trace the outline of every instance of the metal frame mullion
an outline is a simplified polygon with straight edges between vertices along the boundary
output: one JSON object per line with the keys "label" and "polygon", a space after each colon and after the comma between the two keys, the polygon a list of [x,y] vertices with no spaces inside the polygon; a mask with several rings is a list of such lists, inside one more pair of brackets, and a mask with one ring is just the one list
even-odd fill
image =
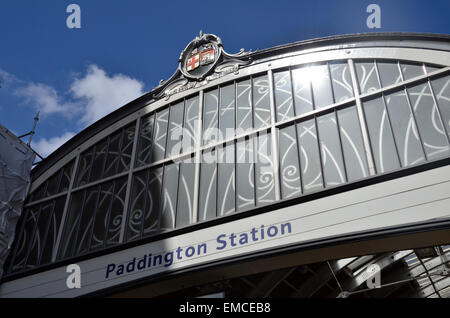
{"label": "metal frame mullion", "polygon": [[435,95],[434,90],[431,84],[431,81],[428,79],[427,83],[430,89],[430,92],[432,96],[433,100],[434,104],[435,103],[439,119],[443,127],[443,129],[446,135],[446,139],[449,145],[450,145],[450,138],[447,126],[444,121],[442,115],[441,110]]}
{"label": "metal frame mullion", "polygon": [[39,265],[41,264],[42,254],[44,250],[46,241],[47,241],[48,234],[50,227],[51,223],[51,219],[53,216],[55,212],[56,200],[53,200],[53,202],[50,213],[49,214],[48,220],[42,242],[42,247],[40,251],[39,252],[37,263]]}
{"label": "metal frame mullion", "polygon": [[[173,226],[174,230],[177,226],[177,222],[176,222],[178,214],[179,204],[179,198],[180,186],[182,175],[182,161],[177,162],[179,163],[174,162],[175,165],[178,165],[178,176],[177,191],[175,200],[176,200],[175,214],[174,215]],[[184,98],[183,101],[183,112],[182,127],[181,142],[183,139],[183,129],[185,129],[186,108],[186,98]],[[182,144],[181,146],[180,153],[178,154],[182,153],[183,151]],[[190,158],[192,159],[192,155]]]}
{"label": "metal frame mullion", "polygon": [[203,114],[204,98],[204,92],[205,91],[201,90],[198,97],[199,103],[198,123],[197,128],[196,137],[194,141],[195,143],[195,155],[194,159],[195,169],[194,183],[193,202],[193,206],[192,213],[193,211],[192,220],[192,224],[199,222],[199,206],[200,184],[200,171],[201,167],[200,163],[201,159],[201,153],[202,153],[200,149],[202,141]]}
{"label": "metal frame mullion", "polygon": [[[315,128],[317,144],[318,148],[319,160],[321,172],[322,186],[323,189],[326,188],[325,174],[325,170],[323,165],[322,152],[321,141],[319,137],[319,131],[318,122],[317,118],[318,114],[314,114],[313,116]],[[316,109],[314,93],[311,80],[310,82],[309,80],[309,85],[310,91],[313,110],[315,111]]]}
{"label": "metal frame mullion", "polygon": [[[38,229],[38,224],[40,217],[42,209],[42,205],[39,205],[39,209],[37,213],[37,216],[35,224],[33,228],[32,234],[30,238],[31,239],[30,242],[29,246],[27,247],[27,251],[25,257],[25,259],[23,264],[24,269],[27,264],[29,256],[30,255],[33,244],[34,243],[35,235]],[[39,258],[39,255],[38,256]]]}
{"label": "metal frame mullion", "polygon": [[90,213],[93,213],[92,220],[92,227],[91,227],[88,239],[87,246],[88,244],[88,249],[86,250],[90,251],[91,247],[91,245],[94,229],[96,217],[97,216],[98,206],[100,199],[102,186],[100,183],[98,186],[97,184],[98,190],[97,197],[95,203],[95,209]]}
{"label": "metal frame mullion", "polygon": [[[297,149],[297,155],[299,171],[300,194],[301,196],[304,192],[304,188],[301,165],[301,160],[300,158],[301,154],[300,145],[298,137],[298,132],[297,123],[295,120],[293,123],[295,133],[295,137]],[[294,117],[297,117],[295,98],[295,93],[293,79],[292,69],[290,66],[289,70],[291,94],[292,98],[292,105],[294,113]]]}
{"label": "metal frame mullion", "polygon": [[[428,161],[428,157],[425,148],[422,137],[421,136],[420,129],[417,123],[415,116],[414,110],[411,103],[408,91],[406,85],[403,88],[408,105],[411,112],[412,119],[415,126],[421,147],[422,150],[424,155],[425,161]],[[399,70],[402,82],[405,82],[404,78],[403,73],[401,69],[400,63],[401,62],[397,61],[397,65]]]}
{"label": "metal frame mullion", "polygon": [[[121,220],[122,220],[121,228],[120,233],[119,240],[119,244],[123,243],[126,225],[128,207],[130,198],[132,181],[134,165],[135,165],[135,160],[137,147],[137,143],[139,135],[141,121],[140,121],[138,117],[135,121],[135,131],[133,143],[130,163],[130,167],[128,171],[127,183],[127,187],[125,197],[123,211]],[[123,127],[123,134],[124,136],[126,131]],[[122,154],[122,144],[120,148],[120,153]]]}
{"label": "metal frame mullion", "polygon": [[[252,153],[253,163],[252,161],[253,177],[253,190],[254,196],[253,201],[255,208],[257,205],[257,194],[256,177],[257,147],[257,134],[253,135],[249,135],[248,137],[249,143],[251,139],[252,145],[252,149],[253,147]],[[254,86],[253,85],[253,81],[254,77],[250,75],[250,98],[251,102],[252,126],[252,130],[255,130],[255,110],[254,97],[253,90]],[[249,148],[250,150],[250,146],[249,144]]]}
{"label": "metal frame mullion", "polygon": [[[145,214],[148,209],[147,208],[147,195],[149,186],[150,174],[150,169],[148,169],[145,173],[145,177],[144,196],[144,202],[143,206],[144,206],[141,217],[141,220],[139,238],[141,238],[143,237],[144,229],[145,218]],[[129,203],[130,206],[129,209],[131,213],[131,202]],[[133,194],[133,192],[131,189],[130,196],[132,192]]]}
{"label": "metal frame mullion", "polygon": [[[388,121],[392,136],[393,141],[397,156],[400,168],[404,166],[403,165],[399,151],[396,139],[396,135],[392,126],[392,123],[390,117],[389,112],[385,98],[385,92],[383,91],[381,95],[381,97],[386,114],[387,120]],[[381,78],[379,74],[378,66],[376,60],[374,60],[375,69],[377,77],[378,82],[381,88]]]}
{"label": "metal frame mullion", "polygon": [[[341,153],[342,162],[343,162],[345,180],[344,183],[347,183],[349,179],[348,178],[347,165],[346,165],[344,152],[342,139],[341,134],[339,121],[337,112],[336,107],[333,112],[335,118],[339,142]],[[331,92],[332,94],[333,104],[337,103],[336,102],[332,79],[332,76],[329,63],[327,61],[326,66],[327,64],[327,70],[329,78]]]}
{"label": "metal frame mullion", "polygon": [[104,234],[102,247],[105,248],[106,248],[108,235],[109,229],[110,216],[111,214],[113,202],[114,201],[115,191],[117,181],[113,181],[112,189],[111,194],[111,200],[109,203],[106,219],[105,228],[105,232]]}
{"label": "metal frame mullion", "polygon": [[[238,170],[237,155],[237,151],[239,139],[236,138],[236,131],[238,127],[238,101],[237,86],[237,82],[235,79],[233,82],[234,86],[234,90],[235,96],[234,100],[235,112],[235,119],[234,140],[234,144],[233,142],[234,150],[234,185],[235,189],[234,208],[234,212],[238,212],[238,180],[237,176]],[[244,154],[245,152],[245,136],[244,138]]]}
{"label": "metal frame mullion", "polygon": [[64,230],[67,217],[67,214],[72,194],[73,187],[77,176],[77,170],[79,169],[80,153],[78,153],[75,159],[71,178],[64,207],[62,214],[61,220],[61,224],[60,224],[56,242],[53,251],[52,258],[52,262],[56,262],[55,261],[59,252],[61,240],[62,235]]}
{"label": "metal frame mullion", "polygon": [[270,68],[268,71],[269,87],[269,98],[271,114],[271,125],[270,127],[272,143],[271,147],[272,155],[272,164],[273,168],[274,178],[275,202],[276,201],[280,200],[281,195],[280,194],[280,190],[279,167],[279,162],[278,157],[279,153],[277,133],[276,123],[275,102],[275,98],[273,72]]}
{"label": "metal frame mullion", "polygon": [[354,62],[352,59],[348,59],[347,63],[350,73],[356,104],[357,113],[365,151],[368,168],[369,176],[373,176],[377,174],[376,167],[373,152],[372,146],[370,140],[370,135],[369,133],[364,110],[360,96],[360,92]]}

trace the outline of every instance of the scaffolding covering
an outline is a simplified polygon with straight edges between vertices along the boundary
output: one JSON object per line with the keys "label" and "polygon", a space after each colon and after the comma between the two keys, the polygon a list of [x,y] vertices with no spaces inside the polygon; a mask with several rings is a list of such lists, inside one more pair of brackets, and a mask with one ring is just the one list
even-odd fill
{"label": "scaffolding covering", "polygon": [[5,262],[11,249],[11,246],[14,240],[17,222],[22,212],[23,204],[27,194],[30,182],[30,172],[35,158],[35,154],[32,149],[4,127],[0,124],[0,279],[3,275]]}

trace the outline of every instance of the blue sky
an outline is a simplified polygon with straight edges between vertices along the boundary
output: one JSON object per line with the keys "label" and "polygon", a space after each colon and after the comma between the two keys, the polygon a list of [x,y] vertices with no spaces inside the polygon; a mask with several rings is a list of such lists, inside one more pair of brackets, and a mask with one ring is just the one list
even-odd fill
{"label": "blue sky", "polygon": [[[31,129],[34,115],[38,109],[42,112],[32,146],[45,156],[72,136],[103,116],[156,86],[160,79],[168,79],[176,69],[180,52],[201,30],[221,36],[226,52],[235,53],[241,48],[256,50],[296,41],[339,34],[400,31],[407,32],[450,33],[450,0],[399,0],[367,1],[363,0],[267,1],[240,1],[230,0],[217,2],[120,0],[38,0],[0,0],[0,76],[2,80],[0,91],[0,123],[17,134],[23,134]],[[66,25],[66,7],[73,2],[81,7],[81,29],[69,29]],[[371,2],[381,6],[381,29],[369,29],[366,25],[367,14],[366,9]]]}

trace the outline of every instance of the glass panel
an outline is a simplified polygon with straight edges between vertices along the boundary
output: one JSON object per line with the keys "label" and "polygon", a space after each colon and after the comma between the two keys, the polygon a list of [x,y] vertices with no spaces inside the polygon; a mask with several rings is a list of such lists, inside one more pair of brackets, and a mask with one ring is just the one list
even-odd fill
{"label": "glass panel", "polygon": [[79,164],[76,186],[81,186],[89,182],[89,174],[92,161],[93,151],[94,151],[94,147],[92,147],[80,155]]}
{"label": "glass panel", "polygon": [[256,192],[257,204],[258,206],[274,202],[275,198],[274,172],[273,167],[271,144],[271,134],[264,132],[257,135],[257,153],[255,167]]}
{"label": "glass panel", "polygon": [[118,171],[119,173],[130,169],[130,165],[133,146],[134,141],[134,137],[136,128],[135,123],[134,123],[124,128],[124,135],[122,140],[121,149],[121,156],[120,158]]}
{"label": "glass panel", "polygon": [[235,121],[235,88],[234,84],[224,86],[220,88],[220,112],[219,125],[222,139],[225,139],[234,137]]}
{"label": "glass panel", "polygon": [[377,171],[379,173],[389,172],[400,167],[396,148],[391,129],[388,115],[385,109],[383,101],[381,98],[377,98],[364,102],[364,109],[368,130]]}
{"label": "glass panel", "polygon": [[114,185],[114,193],[110,210],[108,217],[108,229],[106,235],[106,247],[118,244],[120,236],[121,226],[123,219],[123,215],[125,196],[127,185],[127,181],[126,177],[121,179],[115,180]]}
{"label": "glass panel", "polygon": [[177,204],[178,179],[179,171],[179,166],[176,164],[169,164],[164,167],[163,195],[164,200],[160,222],[160,226],[162,230],[171,229],[175,227],[175,216]]}
{"label": "glass panel", "polygon": [[193,201],[194,199],[193,194],[194,190],[195,168],[195,164],[188,162],[181,162],[180,165],[180,175],[179,186],[177,211],[176,220],[176,227],[180,227],[194,223],[193,222]]}
{"label": "glass panel", "polygon": [[234,144],[218,148],[218,161],[219,159],[218,168],[218,216],[222,216],[226,215],[235,211],[235,167],[234,163],[235,161]]}
{"label": "glass panel", "polygon": [[273,74],[274,78],[274,83],[275,91],[274,93],[275,97],[276,113],[278,122],[284,121],[295,116],[293,106],[291,86],[290,72],[289,71],[276,72]]}
{"label": "glass panel", "polygon": [[66,218],[64,227],[64,231],[58,252],[58,259],[63,259],[71,256],[76,241],[75,237],[79,222],[82,214],[82,210],[85,191],[77,191],[71,195],[70,206]]}
{"label": "glass panel", "polygon": [[304,67],[302,68],[292,70],[293,84],[294,96],[296,116],[309,112],[313,110],[313,106],[311,92],[311,84],[310,67]]}
{"label": "glass panel", "polygon": [[40,264],[42,265],[47,264],[51,262],[53,251],[57,248],[56,243],[57,238],[64,208],[66,199],[66,195],[56,200],[54,209],[52,213],[47,215],[46,218],[49,223],[46,237],[41,257]]}
{"label": "glass panel", "polygon": [[106,158],[105,169],[104,174],[104,178],[114,175],[118,172],[118,166],[120,158],[121,150],[120,152],[122,139],[124,137],[121,129],[115,133],[110,136],[108,151]]}
{"label": "glass panel", "polygon": [[194,149],[196,145],[198,137],[197,135],[199,122],[198,123],[199,115],[199,100],[198,96],[187,99],[185,103],[186,107],[185,114],[185,119],[183,134],[182,147],[182,151],[186,152],[190,151]]}
{"label": "glass panel", "polygon": [[336,111],[339,120],[340,132],[341,137],[345,163],[347,171],[347,176],[349,181],[360,179],[368,176],[368,170],[366,156],[363,144],[359,122],[355,106]]}
{"label": "glass panel", "polygon": [[394,132],[394,136],[401,160],[402,166],[414,165],[425,160],[416,126],[408,104],[407,97],[404,90],[390,94],[385,97],[390,119],[391,121]]}
{"label": "glass panel", "polygon": [[63,168],[61,179],[60,183],[59,192],[63,192],[68,190],[74,166],[74,161],[72,161]]}
{"label": "glass panel", "polygon": [[26,209],[24,212],[24,226],[19,238],[18,242],[19,242],[16,248],[14,262],[13,260],[12,272],[18,271],[26,268],[24,267],[26,262],[30,245],[34,237],[34,230],[36,225],[37,225],[40,206],[39,205]]}
{"label": "glass panel", "polygon": [[396,84],[402,81],[397,61],[377,61],[377,65],[380,77],[382,87],[386,87],[395,84]]}
{"label": "glass panel", "polygon": [[76,248],[75,255],[80,255],[88,252],[90,244],[91,238],[91,234],[93,230],[93,224],[95,219],[95,215],[97,210],[97,206],[99,194],[99,186],[96,186],[83,191],[87,192],[86,193],[85,204],[82,211],[76,211],[82,214],[81,218],[81,222],[78,231]]}
{"label": "glass panel", "polygon": [[313,91],[314,101],[316,109],[318,109],[333,104],[333,98],[330,78],[329,76],[328,65],[324,64],[325,65],[319,65],[311,66],[309,72],[311,76],[311,82]]}
{"label": "glass panel", "polygon": [[62,169],[61,169],[56,173],[47,181],[48,183],[48,184],[45,197],[47,197],[58,193],[60,191],[58,191],[60,179],[61,177]]}
{"label": "glass panel", "polygon": [[39,259],[41,250],[43,246],[45,240],[45,236],[49,222],[49,216],[51,215],[54,201],[50,201],[43,204],[41,204],[41,208],[36,226],[34,232],[31,247],[27,259],[26,264],[26,268],[31,268],[36,267],[39,263]]}
{"label": "glass panel", "polygon": [[91,241],[91,250],[95,250],[103,247],[105,237],[107,229],[107,225],[108,217],[112,195],[114,188],[113,182],[108,182],[101,185],[100,194],[97,207],[95,211],[91,211],[95,213],[95,219],[93,227],[93,233]]}
{"label": "glass panel", "polygon": [[279,140],[280,168],[281,190],[281,197],[284,199],[300,195],[301,193],[300,173],[299,162],[299,154],[297,146],[297,140],[295,126],[288,126],[279,130]]}
{"label": "glass panel", "polygon": [[217,136],[218,130],[218,89],[209,92],[205,92],[204,96],[204,100],[205,106],[204,104],[203,125],[203,144],[205,145],[213,143],[219,139],[219,136]]}
{"label": "glass panel", "polygon": [[152,159],[151,157],[152,162],[156,162],[164,159],[165,152],[166,146],[166,138],[168,125],[169,107],[163,110],[156,113],[156,117],[155,138],[152,153]]}
{"label": "glass panel", "polygon": [[137,173],[133,176],[131,196],[130,199],[130,210],[128,214],[127,235],[127,241],[134,240],[140,238],[141,234],[142,222],[142,217],[145,210],[146,202],[148,200],[148,192],[146,191],[146,187],[148,175],[148,170],[147,170]]}
{"label": "glass panel", "polygon": [[353,90],[351,77],[350,73],[348,69],[348,64],[345,62],[335,62],[330,64],[330,69],[332,80],[333,89],[335,100],[335,102],[340,102],[344,101],[353,97]]}
{"label": "glass panel", "polygon": [[236,192],[237,198],[237,209],[240,210],[249,208],[254,207],[255,203],[254,192],[254,171],[253,146],[254,148],[253,138],[243,138],[245,139],[238,140],[236,146],[236,150],[237,164],[236,168],[237,188]]}
{"label": "glass panel", "polygon": [[95,149],[95,154],[92,168],[91,172],[91,176],[89,182],[95,181],[101,179],[102,177],[106,157],[108,142],[108,140],[106,139],[96,145]]}
{"label": "glass panel", "polygon": [[144,117],[141,121],[139,140],[138,145],[136,157],[137,159],[137,166],[142,166],[151,163],[151,152],[153,143],[154,123],[155,115],[151,113],[151,115]]}
{"label": "glass panel", "polygon": [[252,79],[253,86],[252,89],[253,98],[254,116],[254,128],[259,128],[267,126],[270,124],[270,108],[269,85],[267,75],[262,75]]}
{"label": "glass panel", "polygon": [[424,69],[422,64],[416,64],[405,62],[401,62],[400,64],[404,79],[406,80],[423,75],[424,75]]}
{"label": "glass panel", "polygon": [[345,170],[342,158],[341,147],[337,128],[335,114],[333,113],[319,116],[317,121],[318,125],[319,137],[321,148],[322,160],[326,187],[337,185],[346,182]]}
{"label": "glass panel", "polygon": [[200,187],[199,210],[199,220],[204,221],[216,217],[216,205],[217,183],[217,153],[215,149],[208,152],[204,152],[202,156],[202,160],[200,176]]}
{"label": "glass panel", "polygon": [[444,124],[446,127],[447,133],[450,137],[450,77],[446,76],[438,79],[433,80],[431,83],[438,105],[440,111],[443,119]]}
{"label": "glass panel", "polygon": [[166,151],[166,158],[173,157],[181,153],[181,143],[183,130],[184,102],[182,102],[171,106],[170,113],[170,117],[169,132]]}
{"label": "glass panel", "polygon": [[449,155],[449,146],[445,130],[444,129],[439,112],[432,96],[428,83],[425,83],[408,89],[408,92],[421,137],[428,159],[433,159]]}
{"label": "glass panel", "polygon": [[320,156],[319,152],[315,120],[312,119],[307,121],[299,123],[297,127],[298,138],[300,146],[300,159],[301,175],[303,183],[304,193],[313,191],[323,187]]}
{"label": "glass panel", "polygon": [[146,207],[144,218],[144,231],[143,235],[146,236],[156,234],[158,231],[158,224],[159,212],[161,208],[162,179],[163,171],[163,167],[159,167],[157,168],[151,169],[149,173],[148,186],[146,193],[147,196]]}
{"label": "glass panel", "polygon": [[360,91],[363,94],[372,92],[380,89],[380,85],[378,79],[376,68],[374,62],[356,62],[355,65],[357,75],[359,83]]}
{"label": "glass panel", "polygon": [[252,97],[251,92],[252,92],[250,80],[244,80],[237,83],[237,127],[243,131],[251,129],[253,127],[252,118]]}

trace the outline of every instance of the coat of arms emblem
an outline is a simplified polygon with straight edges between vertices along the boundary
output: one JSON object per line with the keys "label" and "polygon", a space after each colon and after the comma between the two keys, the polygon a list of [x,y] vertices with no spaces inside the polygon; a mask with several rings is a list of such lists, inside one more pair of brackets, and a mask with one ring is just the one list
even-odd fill
{"label": "coat of arms emblem", "polygon": [[190,72],[196,69],[201,66],[207,65],[214,62],[215,60],[215,50],[214,46],[210,43],[206,43],[208,44],[201,45],[199,48],[195,48],[191,53],[188,58],[186,62],[186,69],[189,73]]}

